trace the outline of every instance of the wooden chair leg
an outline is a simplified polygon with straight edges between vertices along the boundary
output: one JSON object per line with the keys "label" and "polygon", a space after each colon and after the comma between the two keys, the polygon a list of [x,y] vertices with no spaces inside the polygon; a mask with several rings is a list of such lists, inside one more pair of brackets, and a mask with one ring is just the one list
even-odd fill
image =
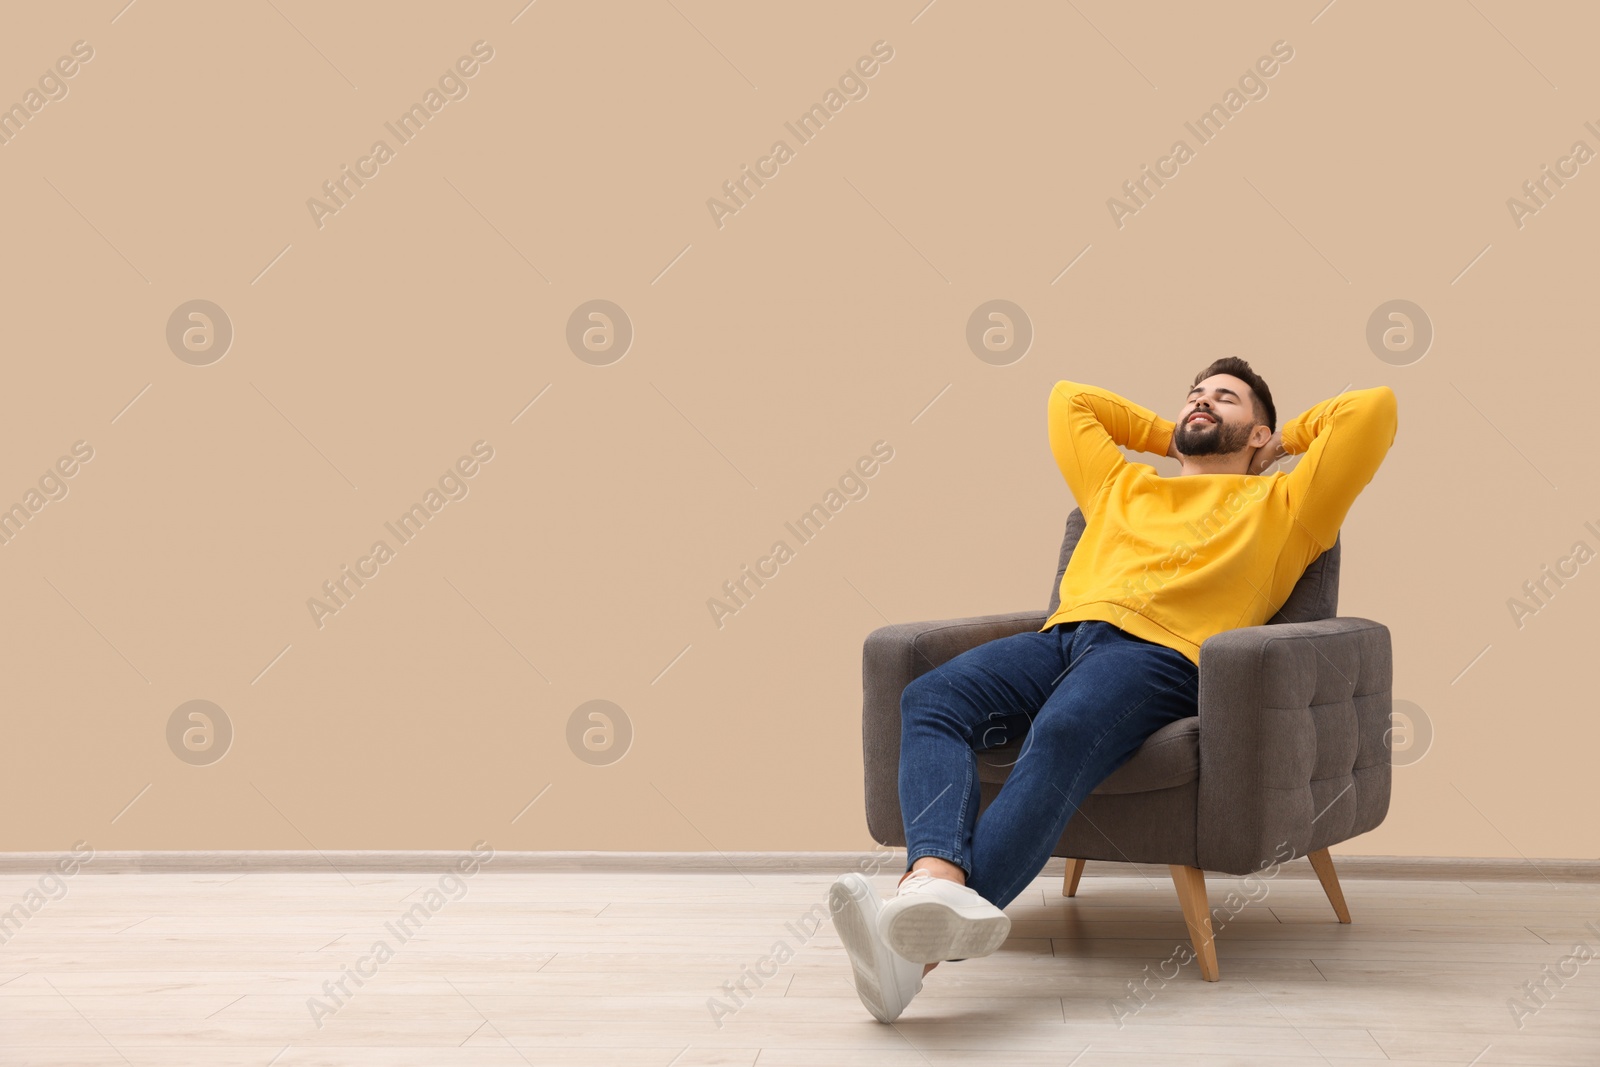
{"label": "wooden chair leg", "polygon": [[1340,923],[1348,924],[1352,921],[1337,876],[1331,856],[1326,848],[1310,852],[1308,856],[1327,896]]}
{"label": "wooden chair leg", "polygon": [[1082,859],[1067,858],[1063,889],[1063,895],[1070,897],[1075,896],[1084,867],[1086,861]]}
{"label": "wooden chair leg", "polygon": [[1176,887],[1184,917],[1203,980],[1214,982],[1220,979],[1203,871],[1198,868],[1172,863],[1169,868]]}

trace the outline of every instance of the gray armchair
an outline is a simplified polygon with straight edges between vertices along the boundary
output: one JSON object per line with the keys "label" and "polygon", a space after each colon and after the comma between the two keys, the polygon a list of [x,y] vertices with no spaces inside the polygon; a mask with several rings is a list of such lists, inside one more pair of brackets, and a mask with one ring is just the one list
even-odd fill
{"label": "gray armchair", "polygon": [[[1085,799],[1051,854],[1068,858],[1063,894],[1074,897],[1085,860],[1163,863],[1170,867],[1202,978],[1215,982],[1219,977],[1203,871],[1250,875],[1290,857],[1309,857],[1340,923],[1350,919],[1327,848],[1379,826],[1388,811],[1391,780],[1390,741],[1392,654],[1388,627],[1363,618],[1336,617],[1340,539],[1309,565],[1280,610],[1264,625],[1223,631],[1202,642],[1197,715],[1163,726]],[[980,643],[1040,628],[1058,606],[1060,581],[1085,525],[1082,513],[1074,508],[1067,522],[1048,610],[882,626],[865,641],[863,737],[868,830],[879,844],[905,846],[898,792],[901,693],[913,679]],[[993,800],[1026,742],[1019,738],[979,753],[980,813]]]}

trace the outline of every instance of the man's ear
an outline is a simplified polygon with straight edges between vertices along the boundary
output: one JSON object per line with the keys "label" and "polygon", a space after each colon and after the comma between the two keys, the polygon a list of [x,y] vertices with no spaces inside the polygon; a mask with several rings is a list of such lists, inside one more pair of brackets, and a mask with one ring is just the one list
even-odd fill
{"label": "man's ear", "polygon": [[1253,448],[1260,448],[1272,439],[1273,433],[1264,423],[1257,423],[1252,429],[1248,442],[1249,446]]}

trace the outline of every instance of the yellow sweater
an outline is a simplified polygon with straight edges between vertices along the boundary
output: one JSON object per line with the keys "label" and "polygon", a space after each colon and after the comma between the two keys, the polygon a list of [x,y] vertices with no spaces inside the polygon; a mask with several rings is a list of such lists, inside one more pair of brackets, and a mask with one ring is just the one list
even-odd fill
{"label": "yellow sweater", "polygon": [[1109,391],[1065,380],[1054,385],[1048,403],[1049,439],[1054,456],[1087,524],[1060,584],[1060,606],[1040,630],[1071,620],[1104,620],[1133,635],[1179,651],[1198,666],[1201,642],[1220,631],[1262,624],[1283,605],[1305,568],[1332,544],[1351,505],[1376,472],[1394,438],[1397,425],[1396,397],[1387,386],[1350,391],[1318,404],[1281,426],[1281,439],[1287,454],[1305,454],[1293,471],[1253,475],[1215,474],[1162,477],[1150,465],[1128,462],[1117,446],[1165,456],[1176,424]]}

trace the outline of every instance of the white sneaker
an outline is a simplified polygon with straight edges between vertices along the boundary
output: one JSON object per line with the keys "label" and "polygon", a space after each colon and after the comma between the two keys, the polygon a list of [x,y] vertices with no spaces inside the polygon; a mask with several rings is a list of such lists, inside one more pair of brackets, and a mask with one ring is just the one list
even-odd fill
{"label": "white sneaker", "polygon": [[879,908],[878,929],[883,941],[895,953],[911,961],[922,963],[987,956],[997,950],[1009,935],[1010,919],[1005,913],[969,887],[916,870],[901,882],[897,894]]}
{"label": "white sneaker", "polygon": [[857,992],[864,1006],[880,1022],[891,1023],[902,1013],[909,1002],[922,988],[923,965],[897,955],[883,941],[878,932],[878,916],[883,903],[865,877],[855,871],[839,876],[830,889],[829,903],[833,921],[852,965]]}

